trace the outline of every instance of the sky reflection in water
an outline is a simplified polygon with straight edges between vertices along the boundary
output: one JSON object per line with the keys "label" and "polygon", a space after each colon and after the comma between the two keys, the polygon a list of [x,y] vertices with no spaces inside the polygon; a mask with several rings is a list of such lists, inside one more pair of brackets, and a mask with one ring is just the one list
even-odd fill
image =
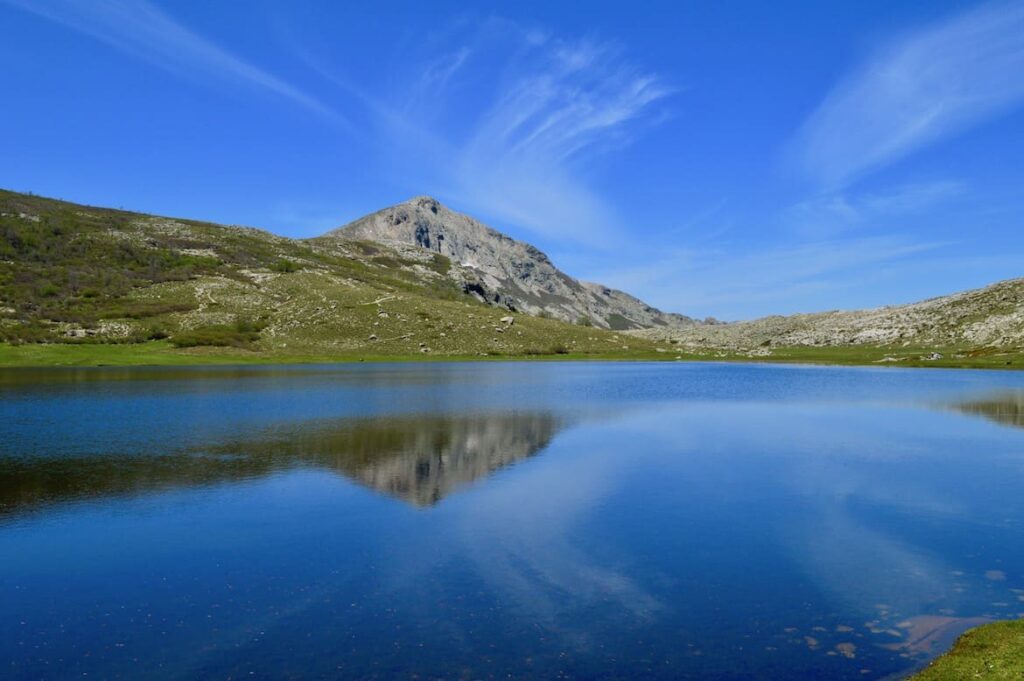
{"label": "sky reflection in water", "polygon": [[745,366],[544,363],[333,367],[0,371],[0,661],[13,677],[240,676],[488,676],[701,678],[882,678],[918,666],[970,623],[1024,614],[1024,429],[1020,428],[1024,375],[1000,372]]}

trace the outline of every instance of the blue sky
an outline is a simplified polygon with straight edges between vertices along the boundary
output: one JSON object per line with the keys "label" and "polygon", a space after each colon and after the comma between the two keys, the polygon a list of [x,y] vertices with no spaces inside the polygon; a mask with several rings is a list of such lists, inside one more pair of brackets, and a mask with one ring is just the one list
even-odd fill
{"label": "blue sky", "polygon": [[258,227],[297,237],[311,236],[412,196],[426,193],[545,250],[570,274],[625,289],[666,310],[725,319],[907,302],[1024,274],[1024,2],[689,3],[215,2],[136,0],[0,0],[0,65],[4,74],[0,186],[81,202]]}

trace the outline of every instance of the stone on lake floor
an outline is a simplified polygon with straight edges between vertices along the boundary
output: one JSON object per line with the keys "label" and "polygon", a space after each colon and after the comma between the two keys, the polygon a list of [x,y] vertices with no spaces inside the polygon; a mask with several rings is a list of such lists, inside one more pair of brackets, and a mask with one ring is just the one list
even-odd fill
{"label": "stone on lake floor", "polygon": [[835,648],[840,654],[849,659],[854,659],[856,656],[856,650],[857,648],[855,644],[848,642],[844,642],[836,645]]}

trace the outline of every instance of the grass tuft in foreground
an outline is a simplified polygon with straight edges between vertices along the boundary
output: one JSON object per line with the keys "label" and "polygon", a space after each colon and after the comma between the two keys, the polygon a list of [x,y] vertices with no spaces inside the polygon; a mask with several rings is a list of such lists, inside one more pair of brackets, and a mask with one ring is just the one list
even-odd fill
{"label": "grass tuft in foreground", "polygon": [[962,635],[951,650],[913,677],[913,681],[943,681],[977,679],[996,681],[1009,680],[1019,681],[1024,678],[1024,619],[987,624],[969,631]]}

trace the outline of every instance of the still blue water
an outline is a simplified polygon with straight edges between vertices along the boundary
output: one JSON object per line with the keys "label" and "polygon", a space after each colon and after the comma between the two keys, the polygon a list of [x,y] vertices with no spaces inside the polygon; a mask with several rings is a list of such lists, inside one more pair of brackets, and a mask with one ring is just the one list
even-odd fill
{"label": "still blue water", "polygon": [[877,679],[906,674],[941,652],[962,629],[987,619],[1024,616],[1024,374],[1003,372],[643,363],[484,363],[232,368],[0,370],[0,678],[556,678]]}

